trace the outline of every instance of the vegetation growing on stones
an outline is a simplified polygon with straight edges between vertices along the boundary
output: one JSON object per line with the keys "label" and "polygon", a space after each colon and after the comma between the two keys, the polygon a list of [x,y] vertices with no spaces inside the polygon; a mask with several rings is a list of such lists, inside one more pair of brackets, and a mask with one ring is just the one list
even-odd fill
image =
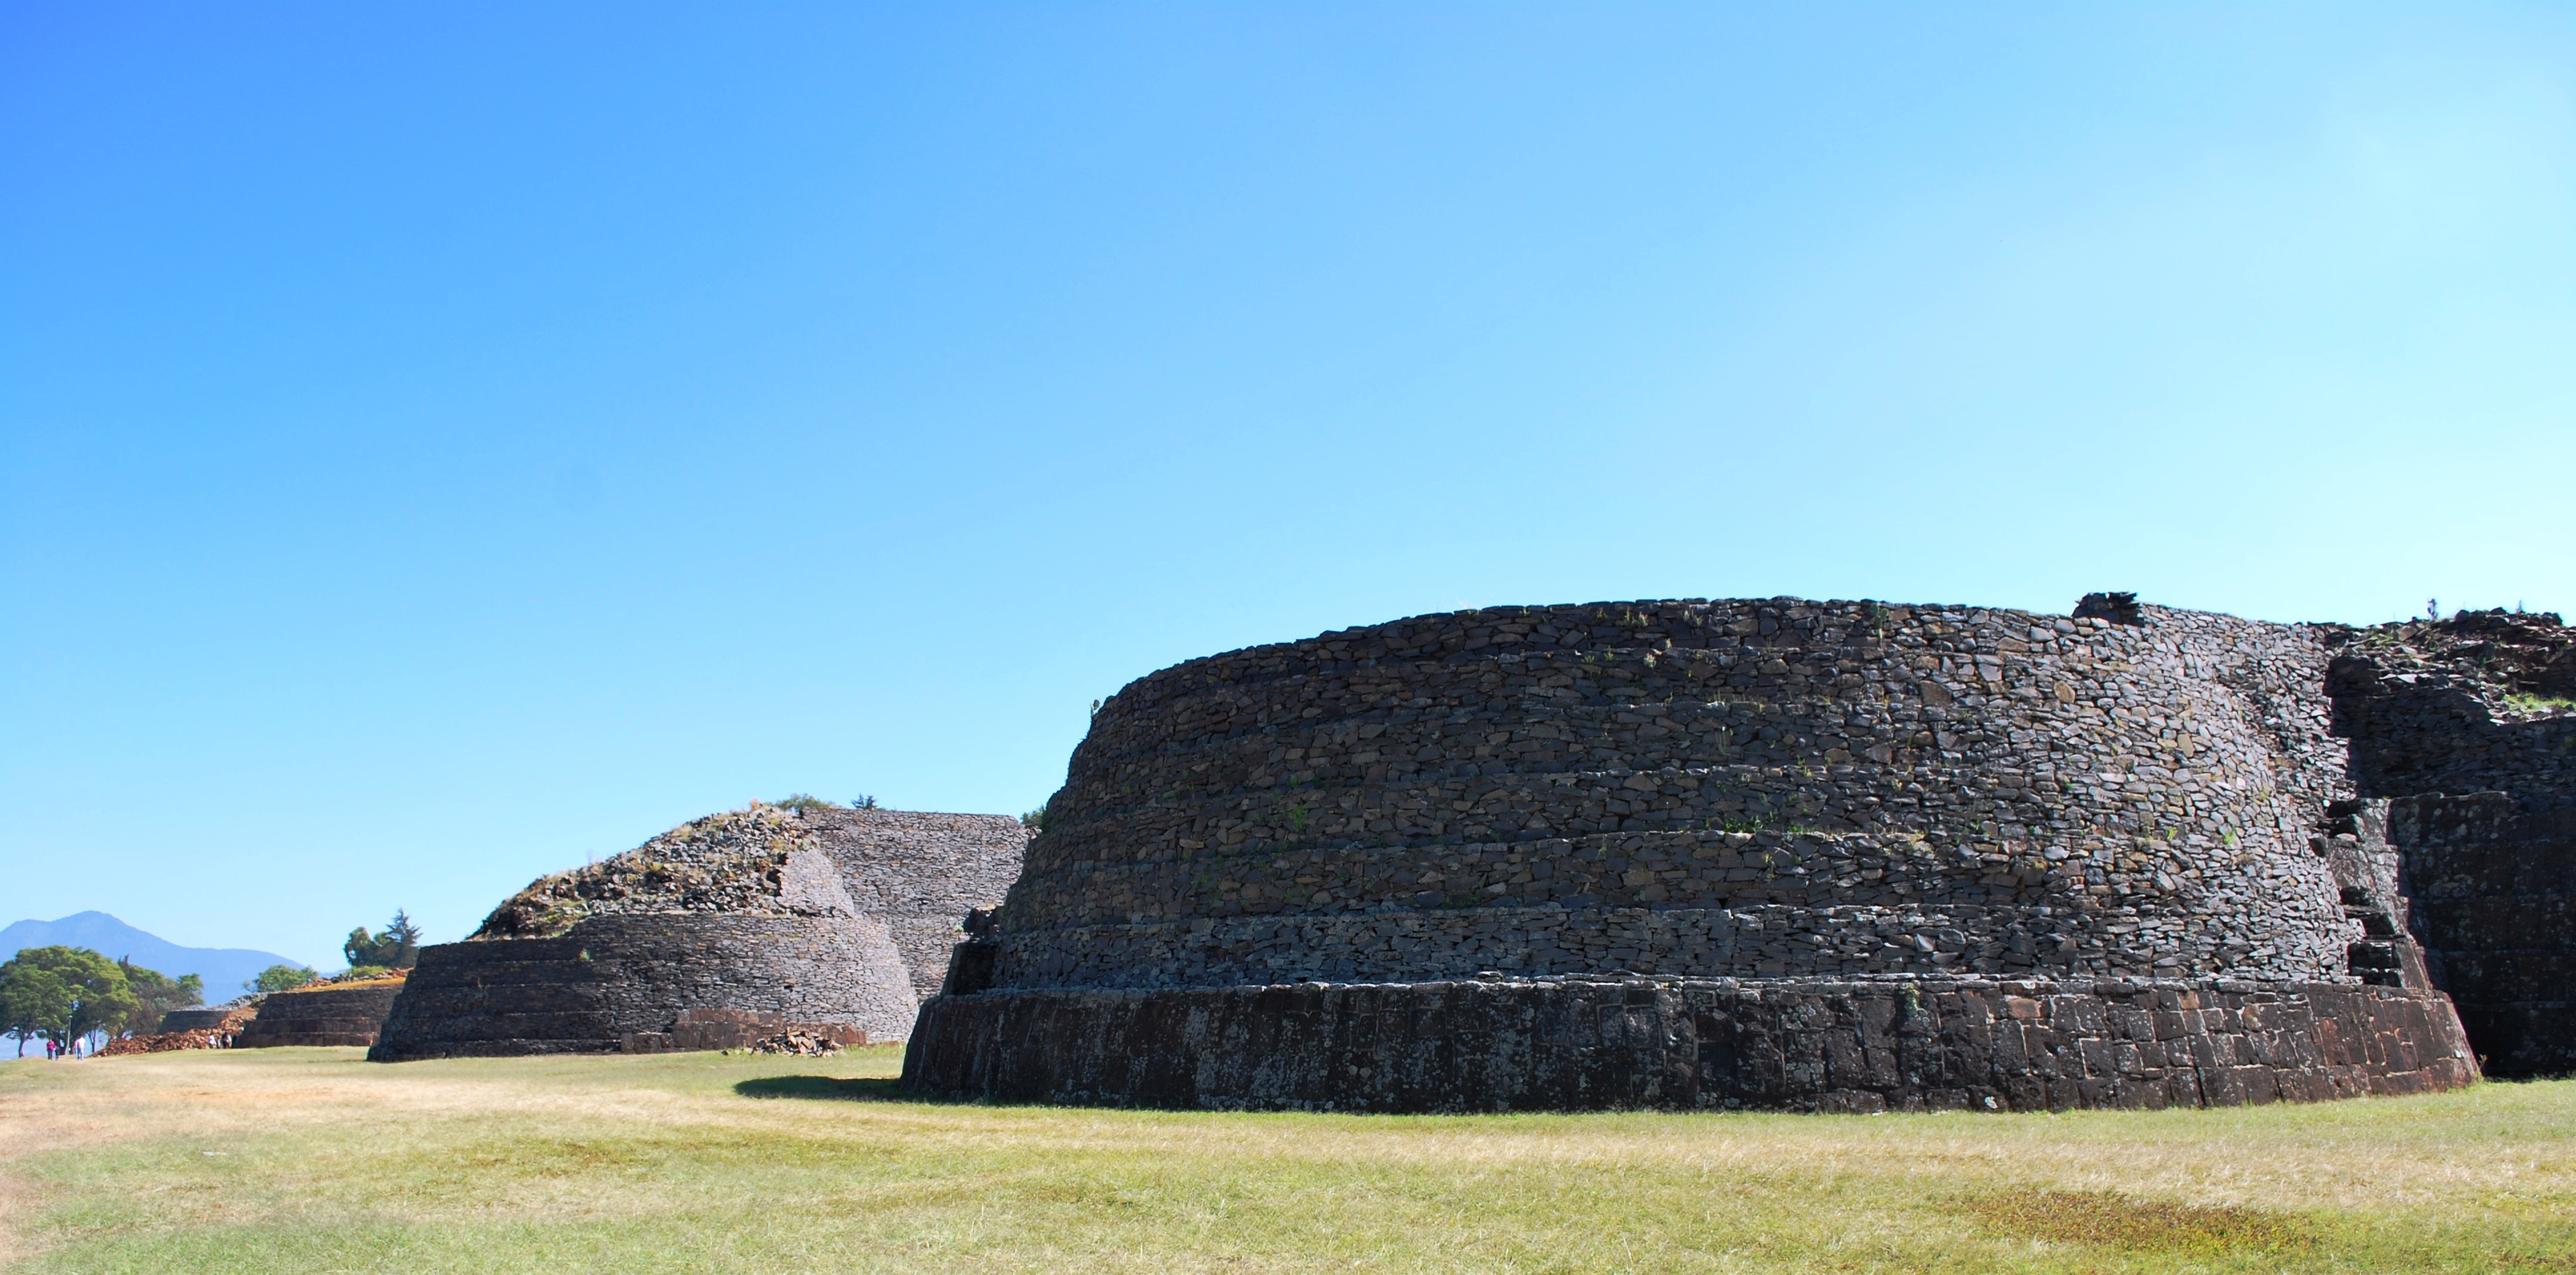
{"label": "vegetation growing on stones", "polygon": [[271,965],[245,984],[245,990],[254,993],[271,993],[292,990],[313,982],[318,976],[315,971],[307,967],[285,964]]}
{"label": "vegetation growing on stones", "polygon": [[658,835],[637,848],[587,866],[541,878],[497,907],[476,931],[475,938],[530,938],[558,936],[591,915],[643,912],[786,912],[792,910],[779,899],[781,875],[789,853],[806,845],[799,817],[830,806],[817,802],[806,806],[764,805],[707,816]]}

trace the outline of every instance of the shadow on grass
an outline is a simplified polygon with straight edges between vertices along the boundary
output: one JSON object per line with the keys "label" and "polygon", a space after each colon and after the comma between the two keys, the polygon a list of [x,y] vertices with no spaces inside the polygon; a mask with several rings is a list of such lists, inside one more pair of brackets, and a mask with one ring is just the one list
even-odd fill
{"label": "shadow on grass", "polygon": [[792,1075],[742,1080],[732,1086],[738,1096],[760,1099],[807,1099],[892,1102],[920,1105],[986,1107],[1021,1106],[1040,1108],[1061,1104],[998,1101],[984,1097],[904,1092],[893,1077],[845,1078],[816,1075]]}
{"label": "shadow on grass", "polygon": [[925,1101],[919,1097],[902,1094],[895,1078],[842,1078],[814,1075],[791,1075],[743,1080],[732,1086],[738,1095],[752,1098],[773,1099],[777,1098],[876,1101]]}

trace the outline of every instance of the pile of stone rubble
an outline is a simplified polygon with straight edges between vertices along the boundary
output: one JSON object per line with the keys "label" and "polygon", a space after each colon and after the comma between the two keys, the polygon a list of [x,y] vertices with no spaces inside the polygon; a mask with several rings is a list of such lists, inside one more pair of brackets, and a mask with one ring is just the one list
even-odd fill
{"label": "pile of stone rubble", "polygon": [[104,1057],[190,1050],[220,1049],[230,1047],[233,1034],[226,1032],[195,1030],[123,1037],[108,1041],[95,1056]]}
{"label": "pile of stone rubble", "polygon": [[163,1016],[160,1032],[111,1040],[100,1050],[100,1057],[186,1050],[231,1048],[237,1035],[254,1020],[264,996],[253,996],[219,1006],[173,1011]]}
{"label": "pile of stone rubble", "polygon": [[842,1052],[842,1045],[829,1037],[799,1029],[792,1029],[755,1041],[749,1047],[752,1053],[810,1057],[828,1056]]}
{"label": "pile of stone rubble", "polygon": [[781,891],[790,853],[805,847],[810,835],[796,810],[757,804],[748,810],[721,812],[662,833],[637,848],[590,865],[541,878],[497,907],[472,937],[478,939],[555,937],[590,916],[632,913],[786,913],[798,911],[794,890]]}

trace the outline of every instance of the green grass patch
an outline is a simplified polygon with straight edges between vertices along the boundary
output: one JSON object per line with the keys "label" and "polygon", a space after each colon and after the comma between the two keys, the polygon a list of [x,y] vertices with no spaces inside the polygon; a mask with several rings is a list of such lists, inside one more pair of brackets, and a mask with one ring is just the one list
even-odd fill
{"label": "green grass patch", "polygon": [[2209,1256],[2272,1254],[2310,1250],[2320,1242],[2313,1222],[2305,1217],[2240,1206],[2205,1206],[2162,1200],[2135,1200],[2116,1192],[2020,1191],[1982,1197],[1969,1203],[1969,1210],[1990,1233],[2124,1251]]}
{"label": "green grass patch", "polygon": [[1234,1271],[1570,1272],[1727,1271],[2326,1272],[2576,1270],[2576,1083],[2496,1084],[2421,1098],[2211,1111],[1849,1117],[1633,1113],[1456,1117],[1141,1112],[909,1102],[891,1088],[899,1053],[881,1047],[827,1059],[702,1054],[364,1064],[352,1050],[258,1050],[0,1066],[0,1241],[27,1271]]}

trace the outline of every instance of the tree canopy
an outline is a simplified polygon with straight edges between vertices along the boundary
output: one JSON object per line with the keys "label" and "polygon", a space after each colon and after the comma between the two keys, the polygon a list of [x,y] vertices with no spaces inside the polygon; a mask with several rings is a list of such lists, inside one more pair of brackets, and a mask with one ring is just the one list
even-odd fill
{"label": "tree canopy", "polygon": [[139,1007],[121,1029],[127,1034],[147,1034],[157,1031],[162,1017],[171,1010],[194,1007],[202,1004],[203,980],[198,974],[186,974],[174,979],[151,969],[134,965],[126,958],[119,958],[117,965]]}
{"label": "tree canopy", "polygon": [[291,990],[311,982],[318,976],[311,968],[287,964],[269,966],[243,985],[250,992],[263,993]]}
{"label": "tree canopy", "polygon": [[379,967],[387,969],[407,969],[414,965],[418,955],[420,931],[403,910],[398,909],[381,934],[371,934],[363,925],[352,931],[344,945],[344,953],[351,967]]}
{"label": "tree canopy", "polygon": [[65,1047],[96,1030],[120,1031],[141,1007],[118,964],[92,950],[63,946],[24,949],[0,967],[0,1017],[19,1037],[40,1036]]}

